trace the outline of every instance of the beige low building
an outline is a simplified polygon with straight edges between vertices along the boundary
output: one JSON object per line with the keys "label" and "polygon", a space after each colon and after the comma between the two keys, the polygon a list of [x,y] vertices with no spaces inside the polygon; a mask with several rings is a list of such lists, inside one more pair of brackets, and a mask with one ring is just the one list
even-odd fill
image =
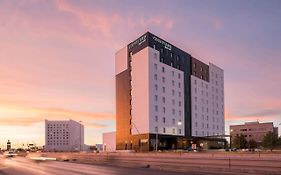
{"label": "beige low building", "polygon": [[273,132],[277,134],[278,136],[278,127],[274,127],[273,122],[260,123],[258,122],[246,122],[245,124],[239,125],[230,125],[230,131],[231,139],[233,140],[234,137],[238,135],[243,135],[245,136],[247,141],[251,140],[252,139],[256,141],[257,143],[261,143],[265,135],[269,132]]}

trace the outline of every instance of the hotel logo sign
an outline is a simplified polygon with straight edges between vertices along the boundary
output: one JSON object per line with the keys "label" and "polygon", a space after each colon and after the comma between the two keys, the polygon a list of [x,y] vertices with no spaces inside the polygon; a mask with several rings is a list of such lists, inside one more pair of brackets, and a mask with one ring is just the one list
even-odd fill
{"label": "hotel logo sign", "polygon": [[147,37],[148,36],[144,35],[142,36],[130,44],[129,43],[128,49],[130,49],[136,46],[136,45],[140,45],[144,43],[147,39]]}
{"label": "hotel logo sign", "polygon": [[155,41],[160,43],[160,44],[164,45],[164,48],[170,50],[170,52],[172,48],[171,44],[168,43],[160,39],[155,36],[153,36],[153,40],[155,40]]}

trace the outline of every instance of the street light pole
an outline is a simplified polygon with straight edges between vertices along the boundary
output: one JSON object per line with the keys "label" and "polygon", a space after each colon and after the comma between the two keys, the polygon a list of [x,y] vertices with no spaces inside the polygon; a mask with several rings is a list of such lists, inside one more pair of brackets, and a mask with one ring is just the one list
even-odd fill
{"label": "street light pole", "polygon": [[81,142],[82,138],[82,126],[81,122],[83,121],[80,121],[80,152],[81,150],[82,140]]}
{"label": "street light pole", "polygon": [[[178,127],[182,125],[182,123],[180,119],[178,122]],[[183,139],[181,139],[181,144],[182,142],[181,146],[182,148],[180,149],[183,149]],[[181,133],[180,132],[180,134],[181,134]]]}
{"label": "street light pole", "polygon": [[230,150],[232,147],[232,135],[233,129],[231,129],[230,132]]}
{"label": "street light pole", "polygon": [[157,153],[158,150],[158,129],[157,127],[156,138],[156,144],[155,147]]}

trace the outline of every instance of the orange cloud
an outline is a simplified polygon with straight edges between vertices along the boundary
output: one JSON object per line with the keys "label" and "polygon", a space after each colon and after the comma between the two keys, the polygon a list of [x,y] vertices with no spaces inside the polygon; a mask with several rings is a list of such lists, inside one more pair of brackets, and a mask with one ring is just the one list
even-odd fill
{"label": "orange cloud", "polygon": [[55,108],[48,108],[32,107],[24,105],[13,105],[9,104],[3,105],[5,104],[0,104],[0,121],[1,121],[0,125],[31,125],[37,123],[42,122],[46,119],[51,120],[67,120],[72,119],[78,121],[82,121],[86,126],[98,128],[106,127],[106,125],[101,124],[97,123],[93,123],[93,121],[98,121],[102,120],[113,121],[115,120],[115,115],[110,113],[99,113],[80,111],[71,110],[67,109]]}

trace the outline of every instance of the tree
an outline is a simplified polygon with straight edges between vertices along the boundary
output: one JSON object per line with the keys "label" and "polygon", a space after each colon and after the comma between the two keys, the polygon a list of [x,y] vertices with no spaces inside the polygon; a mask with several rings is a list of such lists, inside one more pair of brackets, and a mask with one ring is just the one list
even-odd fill
{"label": "tree", "polygon": [[254,150],[256,147],[257,149],[257,142],[255,140],[251,139],[250,139],[248,143],[248,148],[251,148],[249,149]]}
{"label": "tree", "polygon": [[242,135],[236,135],[233,140],[233,147],[235,147],[239,149],[243,149],[247,147],[247,141],[244,135],[240,134]]}
{"label": "tree", "polygon": [[265,135],[263,139],[262,144],[263,147],[268,148],[272,151],[273,148],[277,146],[278,142],[278,135],[270,131],[271,132],[269,132]]}

